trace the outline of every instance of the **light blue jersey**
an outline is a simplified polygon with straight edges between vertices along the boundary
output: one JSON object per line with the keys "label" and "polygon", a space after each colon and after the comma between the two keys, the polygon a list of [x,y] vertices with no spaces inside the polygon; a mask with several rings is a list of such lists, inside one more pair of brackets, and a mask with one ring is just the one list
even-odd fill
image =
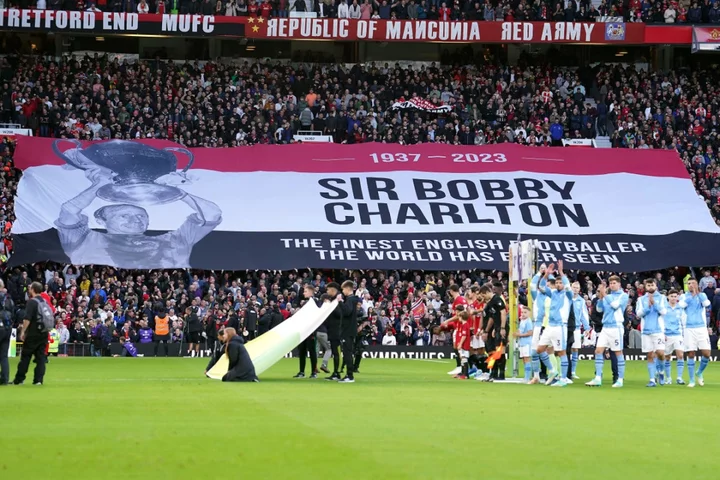
{"label": "light blue jersey", "polygon": [[[518,329],[518,333],[523,334],[528,333],[533,331],[533,320],[529,319],[521,320]],[[521,347],[526,346],[530,346],[532,342],[532,336],[518,337],[518,345]]]}
{"label": "light blue jersey", "polygon": [[638,299],[636,309],[636,314],[641,320],[641,331],[642,335],[665,334],[665,326],[663,317],[667,312],[667,301],[666,297],[658,292],[654,292],[653,297],[654,302],[650,306],[650,301],[649,292]]}
{"label": "light blue jersey", "polygon": [[545,278],[540,281],[538,289],[551,299],[550,306],[549,321],[548,326],[560,326],[567,325],[572,303],[572,292],[567,278],[564,274],[562,277],[563,290],[559,290],[548,287]]}
{"label": "light blue jersey", "polygon": [[672,336],[683,336],[684,334],[686,318],[685,309],[678,303],[673,307],[668,303],[666,312],[664,316],[665,330],[665,335],[669,337]]}
{"label": "light blue jersey", "polygon": [[685,309],[687,318],[686,325],[687,328],[707,328],[707,322],[706,309],[710,304],[705,293],[700,293],[693,295],[690,293],[686,293],[681,299],[680,303]]}
{"label": "light blue jersey", "polygon": [[579,331],[582,325],[583,331],[589,331],[590,327],[589,322],[589,314],[586,302],[582,296],[578,295],[578,296],[572,299],[573,310],[575,317],[575,330]]}
{"label": "light blue jersey", "polygon": [[624,324],[624,313],[629,301],[628,295],[623,290],[619,290],[616,292],[610,291],[607,295],[597,302],[596,307],[596,311],[603,313],[602,323],[604,327],[622,327]]}
{"label": "light blue jersey", "polygon": [[545,316],[546,302],[547,297],[537,289],[542,275],[539,271],[532,279],[530,285],[530,290],[533,303],[532,312],[533,322],[535,327],[541,327]]}

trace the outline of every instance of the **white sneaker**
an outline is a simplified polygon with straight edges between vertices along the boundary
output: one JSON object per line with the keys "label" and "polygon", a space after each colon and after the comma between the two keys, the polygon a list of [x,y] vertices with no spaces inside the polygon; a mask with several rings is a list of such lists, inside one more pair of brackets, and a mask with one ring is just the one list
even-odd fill
{"label": "white sneaker", "polygon": [[555,372],[550,372],[548,375],[548,377],[545,383],[546,386],[551,385],[555,379],[555,378],[558,374]]}
{"label": "white sneaker", "polygon": [[575,373],[572,374],[572,379],[577,380],[578,380],[581,378]]}
{"label": "white sneaker", "polygon": [[691,382],[687,384],[687,387],[690,388],[694,388],[695,386],[695,382]]}
{"label": "white sneaker", "polygon": [[566,384],[570,385],[574,383],[570,378],[565,378],[564,381]]}
{"label": "white sneaker", "polygon": [[704,380],[702,375],[697,375],[696,378],[697,384],[702,387],[703,385],[704,387]]}
{"label": "white sneaker", "polygon": [[456,368],[446,373],[449,375],[457,375],[461,373],[462,369],[461,367],[456,367]]}
{"label": "white sneaker", "polygon": [[612,388],[621,388],[624,386],[624,382],[623,379],[618,379],[612,386]]}

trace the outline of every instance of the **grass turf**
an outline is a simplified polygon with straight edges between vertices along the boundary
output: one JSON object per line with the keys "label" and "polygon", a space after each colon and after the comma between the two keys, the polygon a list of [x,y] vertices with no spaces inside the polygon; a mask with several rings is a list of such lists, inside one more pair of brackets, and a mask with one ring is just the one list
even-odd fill
{"label": "grass turf", "polygon": [[0,477],[7,480],[63,478],[114,479],[194,478],[203,480],[237,478],[260,479],[509,479],[602,479],[718,478],[712,438],[718,438],[715,416],[720,400],[720,366],[711,363],[705,375],[706,387],[692,389],[676,385],[647,389],[646,362],[628,362],[625,389],[584,387],[595,365],[589,361],[581,362],[578,371],[583,380],[564,389],[521,385],[499,385],[451,379],[446,373],[455,362],[408,360],[364,360],[356,384],[340,385],[322,380],[292,380],[298,361],[286,358],[262,376],[260,384],[225,384],[203,378],[204,359],[106,358],[100,359],[52,358],[44,386],[12,386],[0,388],[3,411],[0,422]]}

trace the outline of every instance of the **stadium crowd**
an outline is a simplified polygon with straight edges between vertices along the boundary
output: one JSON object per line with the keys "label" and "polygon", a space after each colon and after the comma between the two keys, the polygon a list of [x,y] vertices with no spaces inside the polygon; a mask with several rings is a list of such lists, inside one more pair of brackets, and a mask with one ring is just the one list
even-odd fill
{"label": "stadium crowd", "polygon": [[[105,57],[70,58],[59,63],[39,57],[13,56],[0,59],[2,110],[0,122],[17,124],[42,136],[88,139],[127,138],[166,138],[191,147],[218,147],[291,143],[296,132],[303,130],[321,131],[340,143],[381,142],[408,144],[435,142],[470,145],[512,142],[537,146],[561,145],[562,139],[587,138],[607,135],[615,148],[674,148],[680,153],[700,194],[720,223],[720,172],[717,158],[720,147],[719,91],[720,73],[715,69],[651,72],[618,65],[576,69],[548,66],[499,67],[494,65],[415,68],[373,63],[345,68],[338,64],[246,64],[235,66],[209,62],[180,64],[158,60],[132,64]],[[419,97],[453,107],[448,114],[390,110],[394,102]],[[5,167],[10,165],[10,150],[3,152]]]}
{"label": "stadium crowd", "polygon": [[[130,64],[104,57],[69,59],[59,63],[37,57],[8,56],[0,61],[2,108],[0,121],[31,129],[40,136],[86,139],[127,138],[167,138],[192,147],[222,147],[291,142],[299,130],[321,131],[344,143],[369,142],[483,144],[511,141],[536,146],[560,145],[563,138],[589,138],[607,134],[616,148],[674,148],[680,153],[697,188],[720,224],[720,170],[718,166],[718,73],[714,70],[687,70],[656,74],[617,65],[575,70],[548,66],[425,67],[418,69],[373,64],[345,69],[338,65],[226,65],[153,61]],[[502,279],[502,273],[344,272],[210,272],[177,270],[134,272],[94,266],[75,267],[47,263],[20,269],[2,269],[7,294],[2,300],[3,311],[12,310],[16,319],[32,280],[41,281],[56,308],[65,344],[92,342],[94,353],[107,352],[107,345],[123,337],[151,343],[158,311],[164,310],[170,321],[171,341],[188,343],[188,336],[211,342],[222,324],[242,326],[251,335],[260,334],[285,320],[297,307],[302,284],[310,281],[322,292],[326,282],[354,278],[363,297],[363,317],[369,321],[368,344],[441,345],[450,340],[442,334],[432,336],[430,327],[448,317],[446,290],[451,283],[464,285]],[[20,173],[12,164],[13,142],[6,138],[0,145],[0,189],[1,260],[5,261],[12,250],[13,197]],[[389,110],[394,102],[416,96],[453,107],[449,114]],[[712,303],[713,327],[717,333],[720,293],[715,291],[719,272],[713,268],[700,282]],[[574,273],[591,305],[598,283],[611,274]],[[688,276],[686,269],[659,271],[660,290],[681,284]],[[633,299],[642,292],[641,275],[623,275],[623,282]],[[628,337],[639,323],[630,309],[626,314]]]}
{"label": "stadium crowd", "polygon": [[457,0],[333,0],[37,0],[33,2],[10,0],[7,4],[12,7],[60,10],[73,10],[130,12],[142,14],[168,13],[233,16],[287,17],[292,12],[314,12],[320,17],[358,19],[397,19],[463,21],[558,21],[569,22],[596,21],[599,17],[612,18],[628,22],[708,24],[720,24],[720,10],[716,2],[708,0],[699,1],[683,0],[602,0],[596,3],[590,0]]}

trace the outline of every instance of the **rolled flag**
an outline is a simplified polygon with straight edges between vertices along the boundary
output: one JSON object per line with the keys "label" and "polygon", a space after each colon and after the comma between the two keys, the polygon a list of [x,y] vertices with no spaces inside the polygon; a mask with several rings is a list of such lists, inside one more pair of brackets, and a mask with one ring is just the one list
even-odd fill
{"label": "rolled flag", "polygon": [[452,111],[452,107],[448,105],[437,105],[425,99],[419,97],[415,97],[408,100],[402,100],[394,103],[391,108],[393,111],[402,110],[418,110],[430,113],[448,113]]}

